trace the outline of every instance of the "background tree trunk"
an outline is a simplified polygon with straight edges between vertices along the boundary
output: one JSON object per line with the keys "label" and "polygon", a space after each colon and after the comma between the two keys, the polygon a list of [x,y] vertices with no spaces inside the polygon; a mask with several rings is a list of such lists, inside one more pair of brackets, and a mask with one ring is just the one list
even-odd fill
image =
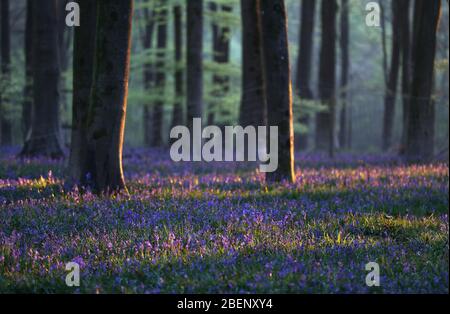
{"label": "background tree trunk", "polygon": [[335,115],[335,94],[336,38],[336,17],[337,7],[336,0],[322,0],[321,16],[322,28],[319,79],[319,90],[321,102],[328,107],[328,111],[318,113],[316,117],[316,149],[320,151],[328,151],[331,157],[334,151],[334,137]]}
{"label": "background tree trunk", "polygon": [[166,77],[165,76],[165,57],[167,45],[167,3],[163,0],[158,1],[159,7],[157,17],[157,52],[156,56],[157,60],[155,66],[156,66],[155,87],[158,92],[158,97],[154,105],[152,117],[153,122],[152,125],[153,128],[152,147],[161,147],[163,144],[163,134],[162,136],[164,117],[163,111],[164,103],[164,93]]}
{"label": "background tree trunk", "polygon": [[292,96],[287,31],[287,20],[284,0],[262,0],[260,9],[261,15],[261,23],[264,76],[265,81],[267,109],[270,114],[268,117],[268,126],[278,126],[278,142],[279,146],[278,157],[278,169],[274,172],[266,173],[266,179],[270,181],[275,181],[288,180],[295,183],[294,154],[294,140],[293,119]]}
{"label": "background tree trunk", "polygon": [[183,71],[181,67],[183,47],[182,20],[182,8],[180,5],[176,5],[173,10],[174,20],[174,38],[175,60],[175,99],[173,111],[172,122],[172,127],[180,125],[183,123],[183,111],[182,100],[184,88],[183,87]]}
{"label": "background tree trunk", "polygon": [[[296,84],[297,92],[302,100],[312,100],[314,97],[310,86],[310,82],[312,63],[313,40],[315,16],[315,8],[316,0],[303,0],[301,8],[301,21],[299,45],[299,52],[297,66]],[[300,150],[303,151],[308,148],[308,134],[301,134],[298,141]],[[301,123],[307,126],[309,125],[310,119],[309,114],[305,114],[299,113]]]}
{"label": "background tree trunk", "polygon": [[29,137],[25,143],[21,156],[33,157],[41,155],[53,158],[60,158],[64,156],[60,142],[60,129],[58,121],[59,109],[59,78],[58,33],[56,11],[56,2],[52,0],[33,1],[33,15],[34,19],[33,46],[33,110],[32,129]]}
{"label": "background tree trunk", "polygon": [[187,3],[187,122],[190,130],[192,128],[193,118],[202,118],[203,104],[203,66],[202,64],[203,58],[202,54],[203,50],[203,0],[188,0]]}
{"label": "background tree trunk", "polygon": [[33,86],[33,20],[33,6],[32,4],[33,0],[27,0],[26,7],[26,14],[25,37],[24,49],[25,61],[25,84],[24,88],[23,93],[24,98],[22,106],[22,133],[24,142],[30,136],[32,119],[32,108],[33,98],[32,94]]}
{"label": "background tree trunk", "polygon": [[339,144],[341,148],[348,148],[348,120],[347,91],[349,87],[348,81],[349,63],[349,7],[348,0],[342,0],[340,25],[341,35],[340,45],[341,47],[341,83],[340,81],[341,88],[340,95],[342,104],[341,109],[340,116],[339,139]]}
{"label": "background tree trunk", "polygon": [[[155,11],[148,8],[144,8],[145,24],[144,34],[142,42],[144,49],[148,50],[152,49],[153,45],[153,40],[155,24]],[[145,146],[150,147],[152,144],[152,132],[153,128],[151,122],[152,124],[152,109],[150,104],[145,104],[143,110],[144,111],[143,116],[144,142]],[[154,86],[155,75],[154,70],[154,64],[147,61],[144,65],[144,69],[143,74],[144,78],[144,89],[147,91],[151,90]]]}
{"label": "background tree trunk", "polygon": [[399,2],[395,1],[392,1],[392,13],[393,18],[392,25],[393,32],[392,39],[392,47],[391,62],[388,80],[386,88],[384,103],[383,127],[382,138],[382,149],[384,153],[389,150],[392,144],[392,140],[393,126],[395,114],[395,108],[400,62],[400,43]]}
{"label": "background tree trunk", "polygon": [[264,91],[264,86],[262,68],[261,33],[260,29],[259,0],[241,0],[242,30],[242,95],[239,118],[241,126],[245,127],[250,125],[255,126],[263,126],[267,124],[267,110]]}
{"label": "background tree trunk", "polygon": [[95,163],[95,175],[94,179],[96,191],[109,193],[118,190],[125,189],[125,183],[122,166],[122,152],[126,114],[130,57],[133,4],[133,0],[111,0],[107,1],[98,1],[98,13],[95,56],[94,61],[94,74],[88,122],[88,140],[94,149]]}
{"label": "background tree trunk", "polygon": [[73,74],[73,96],[72,119],[72,128],[69,167],[71,178],[82,185],[90,184],[89,177],[95,176],[95,169],[93,147],[90,147],[87,136],[88,132],[87,127],[87,120],[89,111],[90,95],[92,85],[93,77],[95,42],[97,15],[97,0],[79,0],[80,10],[80,26],[75,28],[74,43]]}
{"label": "background tree trunk", "polygon": [[399,12],[400,36],[400,40],[402,64],[402,107],[403,111],[402,116],[402,129],[401,142],[399,151],[400,155],[404,155],[406,152],[409,114],[410,100],[411,96],[410,89],[411,80],[410,75],[412,67],[411,62],[411,50],[410,13],[409,15],[410,7],[410,0],[398,0]]}
{"label": "background tree trunk", "polygon": [[0,96],[0,145],[12,145],[13,138],[12,133],[12,126],[11,117],[9,117],[9,111],[8,106],[10,106],[7,94],[10,88],[11,62],[11,51],[10,28],[10,15],[9,8],[10,10],[9,0],[1,0],[0,4],[1,18],[1,67]]}
{"label": "background tree trunk", "polygon": [[408,157],[415,159],[428,160],[433,157],[434,151],[434,123],[435,119],[434,104],[431,98],[431,94],[433,89],[434,65],[436,46],[436,34],[440,11],[441,1],[430,1],[415,0],[412,57],[413,65],[411,92],[411,97],[408,125],[408,132],[406,152]]}

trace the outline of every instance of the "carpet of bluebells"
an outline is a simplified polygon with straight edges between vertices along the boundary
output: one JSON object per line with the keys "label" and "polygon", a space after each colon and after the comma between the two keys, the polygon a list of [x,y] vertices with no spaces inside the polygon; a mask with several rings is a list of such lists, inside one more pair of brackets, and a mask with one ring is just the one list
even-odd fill
{"label": "carpet of bluebells", "polygon": [[[0,292],[63,293],[449,293],[449,167],[447,161],[423,165],[406,164],[396,157],[339,155],[333,161],[319,155],[298,155],[296,163],[298,179],[295,184],[267,184],[255,165],[231,163],[173,163],[166,151],[128,150],[123,158],[129,194],[103,197],[75,188],[64,180],[65,162],[44,159],[20,160],[15,158],[15,149],[0,152]],[[76,261],[81,266],[81,286],[66,287],[66,263]],[[367,287],[365,264],[376,261],[380,266],[381,286]]]}

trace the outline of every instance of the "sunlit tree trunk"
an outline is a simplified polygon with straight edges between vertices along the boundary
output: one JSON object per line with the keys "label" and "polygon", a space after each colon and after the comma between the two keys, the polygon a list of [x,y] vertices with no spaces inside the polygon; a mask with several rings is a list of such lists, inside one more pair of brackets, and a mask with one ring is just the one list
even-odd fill
{"label": "sunlit tree trunk", "polygon": [[436,46],[436,35],[438,22],[440,14],[441,1],[432,1],[416,0],[414,10],[414,18],[412,56],[413,67],[412,76],[410,109],[408,123],[407,145],[406,150],[407,156],[414,159],[427,160],[433,157],[434,151],[434,139],[435,115],[434,102],[431,98],[433,87],[434,65]]}
{"label": "sunlit tree trunk", "polygon": [[254,126],[264,126],[267,122],[267,110],[264,92],[262,65],[261,37],[259,7],[259,0],[241,0],[242,32],[242,95],[240,110],[240,124],[244,127],[251,125]]}
{"label": "sunlit tree trunk", "polygon": [[291,182],[295,182],[294,160],[294,140],[293,119],[292,96],[292,88],[290,72],[289,56],[287,32],[287,18],[284,0],[261,0],[261,5],[260,9],[261,17],[261,23],[264,78],[266,91],[266,97],[268,116],[268,126],[278,126],[278,169],[274,172],[266,173],[266,179],[270,181],[276,181],[287,180]]}
{"label": "sunlit tree trunk", "polygon": [[21,155],[26,157],[45,156],[52,158],[59,158],[64,156],[60,142],[60,127],[58,122],[59,108],[59,77],[58,36],[56,10],[56,2],[52,0],[33,1],[33,4],[33,74],[33,109],[32,128],[23,148]]}
{"label": "sunlit tree trunk", "polygon": [[128,88],[133,4],[133,0],[111,0],[98,2],[96,45],[94,60],[94,73],[88,121],[88,140],[94,149],[95,173],[93,177],[96,191],[109,193],[118,190],[125,189],[125,183],[122,166],[122,152],[124,135]]}
{"label": "sunlit tree trunk", "polygon": [[97,0],[79,0],[80,10],[80,26],[75,28],[74,43],[73,72],[73,96],[71,141],[69,163],[69,169],[71,177],[74,181],[83,185],[90,184],[89,179],[95,172],[94,153],[94,149],[88,142],[87,120],[89,111],[90,95],[92,85],[95,44],[96,25],[97,17]]}

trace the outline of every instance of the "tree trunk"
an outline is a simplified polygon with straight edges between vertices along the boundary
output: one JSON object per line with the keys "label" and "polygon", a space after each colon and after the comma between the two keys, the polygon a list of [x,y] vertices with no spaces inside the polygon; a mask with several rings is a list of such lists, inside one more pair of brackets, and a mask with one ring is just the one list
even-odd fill
{"label": "tree trunk", "polygon": [[410,0],[398,0],[399,9],[400,39],[402,66],[402,107],[403,111],[402,120],[402,129],[401,142],[399,151],[400,155],[404,155],[406,153],[409,113],[410,102],[411,94],[410,95],[411,81],[410,74],[412,69],[411,60],[410,15],[409,13],[410,9]]}
{"label": "tree trunk", "polygon": [[203,67],[202,62],[203,58],[202,54],[203,50],[203,0],[188,0],[187,3],[187,122],[190,130],[192,130],[193,118],[202,118],[203,104],[202,95],[203,97]]}
{"label": "tree trunk", "polygon": [[175,99],[173,111],[172,122],[172,127],[174,127],[183,124],[183,109],[182,105],[183,89],[183,71],[181,67],[182,57],[182,47],[183,43],[182,26],[182,8],[180,5],[176,5],[173,10],[174,18],[174,38],[175,60]]}
{"label": "tree trunk", "polygon": [[385,92],[383,121],[382,144],[382,149],[384,153],[389,150],[392,144],[393,122],[394,124],[396,95],[398,82],[400,59],[400,41],[399,8],[399,2],[396,1],[392,1],[392,10],[393,16],[392,27],[393,31],[392,42],[392,49],[390,70]]}
{"label": "tree trunk", "polygon": [[341,47],[341,83],[340,81],[341,89],[340,93],[342,104],[340,115],[339,142],[340,147],[348,149],[348,125],[347,118],[348,120],[347,91],[349,86],[348,82],[349,62],[349,7],[348,0],[342,0],[341,17],[340,23],[341,35],[340,45]]}
{"label": "tree trunk", "polygon": [[335,88],[336,44],[336,17],[337,7],[336,0],[322,0],[321,16],[322,28],[319,79],[319,90],[321,102],[327,107],[328,111],[318,113],[316,117],[316,149],[320,151],[328,151],[331,157],[334,153],[334,137],[335,115]]}
{"label": "tree trunk", "polygon": [[7,95],[10,88],[11,47],[10,32],[10,23],[9,0],[1,0],[0,4],[1,16],[1,69],[0,94],[0,145],[12,145],[12,124],[11,119],[9,116],[9,98]]}
{"label": "tree trunk", "polygon": [[[226,26],[221,28],[217,23],[213,22],[212,24],[213,36],[213,62],[220,64],[225,64],[229,63],[230,53],[230,40],[229,38],[230,28]],[[212,125],[215,124],[215,118],[219,108],[221,100],[225,97],[229,91],[229,77],[226,75],[213,74],[213,92],[212,94],[214,101],[211,102],[208,115],[208,125]],[[224,5],[219,5],[213,2],[210,3],[210,8],[212,12],[224,12],[229,13],[232,11],[232,7]]]}
{"label": "tree trunk", "polygon": [[431,94],[433,89],[434,65],[436,46],[436,32],[440,13],[441,1],[430,1],[415,0],[412,55],[413,69],[412,73],[411,96],[406,153],[408,157],[417,160],[428,160],[433,157],[434,151],[434,123],[435,119],[434,104],[431,98]]}
{"label": "tree trunk", "polygon": [[157,38],[157,51],[156,58],[157,56],[156,68],[155,87],[158,92],[158,98],[155,103],[152,117],[153,121],[153,130],[152,147],[161,147],[163,144],[163,134],[162,136],[164,113],[163,115],[164,103],[164,93],[166,77],[165,76],[165,57],[167,45],[167,5],[166,1],[159,0],[160,7],[158,11]]}
{"label": "tree trunk", "polygon": [[31,130],[32,116],[32,105],[33,101],[32,97],[33,83],[33,17],[33,9],[32,0],[27,0],[26,7],[26,14],[25,37],[24,51],[25,59],[25,84],[24,88],[23,93],[24,98],[22,106],[22,132],[24,143],[28,137],[29,138]]}
{"label": "tree trunk", "polygon": [[[148,8],[144,8],[145,22],[145,27],[143,39],[143,48],[147,50],[151,49],[153,46],[153,40],[155,24],[155,11]],[[152,109],[150,104],[145,104],[143,110],[144,142],[145,146],[150,147],[152,144],[152,129],[153,131],[152,122]],[[150,62],[146,62],[144,65],[144,69],[143,73],[144,77],[144,87],[147,92],[154,87],[155,74],[154,71],[154,65]]]}
{"label": "tree trunk", "polygon": [[[310,86],[310,82],[312,63],[313,40],[315,16],[315,8],[316,0],[302,0],[301,14],[300,41],[297,68],[296,84],[297,92],[302,100],[312,100],[314,97]],[[302,152],[308,148],[308,134],[301,134],[299,137],[299,148]],[[301,117],[299,122],[305,125],[309,125],[310,118],[309,114],[300,114]]]}
{"label": "tree trunk", "polygon": [[112,193],[110,192],[126,189],[122,166],[122,153],[126,114],[130,57],[133,4],[133,0],[111,0],[107,1],[99,1],[98,6],[96,44],[94,59],[94,73],[88,122],[88,141],[94,148],[95,171],[94,175],[95,189],[98,192]]}
{"label": "tree trunk", "polygon": [[71,177],[74,181],[83,185],[90,184],[89,177],[95,173],[94,154],[93,152],[94,148],[89,146],[88,139],[87,120],[89,111],[90,97],[93,75],[96,27],[97,15],[97,0],[80,0],[80,26],[75,28],[74,45],[73,70],[73,96],[72,119],[72,128],[69,167]]}
{"label": "tree trunk", "polygon": [[268,126],[278,126],[278,169],[274,172],[266,173],[266,179],[270,181],[277,181],[288,180],[295,183],[294,156],[294,137],[292,103],[292,87],[291,83],[287,31],[287,19],[284,0],[262,0],[260,4],[263,60],[266,99],[268,115]]}
{"label": "tree trunk", "polygon": [[64,156],[60,142],[60,129],[58,121],[59,109],[59,79],[58,36],[56,12],[56,2],[52,0],[33,1],[34,30],[33,35],[33,109],[32,129],[30,135],[27,140],[21,153],[23,157],[46,156],[52,158],[60,158]]}
{"label": "tree trunk", "polygon": [[240,123],[242,127],[251,126],[263,126],[267,124],[267,109],[265,99],[262,66],[261,35],[260,27],[259,0],[241,0],[242,30],[242,93],[240,112]]}

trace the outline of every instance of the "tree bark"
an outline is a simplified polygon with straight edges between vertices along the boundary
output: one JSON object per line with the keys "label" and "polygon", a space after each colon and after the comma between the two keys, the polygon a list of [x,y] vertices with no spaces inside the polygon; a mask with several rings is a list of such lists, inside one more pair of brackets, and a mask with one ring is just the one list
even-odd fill
{"label": "tree bark", "polygon": [[259,7],[260,5],[259,0],[241,0],[242,32],[242,95],[239,118],[241,126],[263,126],[267,124],[267,110],[264,89],[262,62],[261,37]]}
{"label": "tree bark", "polygon": [[32,94],[33,86],[33,20],[33,6],[32,4],[33,0],[27,0],[26,7],[26,14],[25,37],[24,49],[25,61],[25,84],[24,88],[23,93],[24,98],[22,106],[22,132],[24,143],[28,137],[29,138],[31,130],[32,116],[32,108],[33,98]]}
{"label": "tree bark", "polygon": [[154,128],[153,132],[152,145],[154,147],[161,147],[163,144],[163,134],[162,136],[164,117],[163,111],[164,103],[164,98],[163,100],[166,79],[165,72],[165,57],[167,45],[167,3],[163,0],[159,0],[160,7],[157,16],[158,16],[157,27],[157,51],[156,58],[157,56],[156,66],[155,87],[158,92],[159,96],[154,105],[152,118],[153,122],[152,124]]}
{"label": "tree bark", "polygon": [[190,130],[192,130],[193,118],[202,118],[203,106],[203,67],[202,62],[203,58],[202,54],[203,50],[203,0],[187,0],[187,122]]}
{"label": "tree bark", "polygon": [[[296,82],[297,92],[302,100],[312,100],[314,97],[310,86],[310,82],[312,63],[313,40],[315,16],[315,8],[316,0],[303,0],[301,10],[301,22],[299,44],[300,42],[298,56]],[[308,134],[301,134],[299,137],[299,148],[302,152],[308,148]],[[301,117],[299,122],[305,125],[309,125],[310,120],[310,116],[307,114],[300,115]]]}
{"label": "tree bark", "polygon": [[181,67],[183,47],[182,22],[182,8],[180,5],[176,5],[173,10],[174,20],[174,34],[175,62],[175,99],[173,111],[172,122],[172,127],[173,127],[183,124],[183,109],[182,105],[183,89],[183,71]]}
{"label": "tree bark", "polygon": [[409,158],[423,161],[431,159],[434,153],[434,126],[435,116],[434,103],[431,98],[431,94],[433,89],[434,65],[436,46],[436,34],[440,13],[441,1],[430,1],[415,0],[412,55],[413,69],[412,74],[410,110],[409,115],[406,153]]}
{"label": "tree bark", "polygon": [[410,8],[410,0],[398,0],[399,9],[400,39],[402,66],[402,80],[401,84],[402,94],[402,107],[403,111],[402,118],[402,129],[401,142],[399,151],[400,155],[404,155],[406,153],[409,113],[411,94],[410,95],[411,81],[410,74],[412,69],[411,60],[411,45],[410,16],[409,12]]}
{"label": "tree bark", "polygon": [[321,10],[322,31],[321,42],[320,60],[319,81],[319,91],[321,102],[327,107],[328,111],[318,113],[316,117],[316,149],[320,151],[328,151],[331,157],[334,153],[334,139],[335,117],[335,94],[336,50],[336,17],[337,7],[336,0],[323,0]]}
{"label": "tree bark", "polygon": [[122,153],[127,102],[130,57],[133,4],[133,0],[111,0],[98,2],[96,45],[94,60],[94,72],[88,121],[88,141],[94,148],[95,171],[94,175],[95,189],[98,192],[111,193],[115,191],[126,189],[122,166]]}
{"label": "tree bark", "polygon": [[348,82],[349,62],[349,5],[348,0],[342,0],[341,11],[341,18],[340,22],[341,36],[340,44],[341,48],[341,79],[340,83],[341,87],[340,95],[342,104],[340,115],[339,140],[339,144],[341,148],[348,148],[348,121],[347,91],[349,86]]}
{"label": "tree bark", "polygon": [[292,87],[290,73],[289,54],[287,32],[287,19],[284,0],[261,0],[260,6],[261,18],[261,31],[263,58],[263,69],[265,83],[267,110],[270,114],[268,117],[268,126],[278,126],[278,142],[279,146],[278,155],[278,169],[274,172],[266,173],[266,179],[269,181],[278,181],[287,180],[295,183],[294,155],[294,139],[292,97]]}
{"label": "tree bark", "polygon": [[91,184],[89,178],[95,173],[94,154],[94,148],[89,145],[87,135],[88,135],[87,122],[89,111],[90,95],[93,77],[96,25],[97,19],[97,0],[79,0],[80,10],[80,26],[75,28],[74,43],[73,72],[73,97],[71,142],[69,164],[69,170],[71,177],[74,181],[83,185]]}
{"label": "tree bark", "polygon": [[58,36],[56,12],[56,2],[52,0],[42,0],[41,2],[33,1],[33,22],[34,28],[33,39],[33,110],[32,129],[20,155],[25,157],[44,156],[52,158],[60,158],[64,156],[60,142],[60,129],[58,121],[59,109],[59,75],[60,73],[58,51]]}
{"label": "tree bark", "polygon": [[7,95],[10,88],[11,62],[11,51],[10,28],[10,15],[9,8],[10,10],[9,0],[1,0],[0,4],[1,16],[1,75],[0,96],[0,144],[5,146],[12,145],[13,138],[12,135],[12,123],[11,118],[9,115],[10,110],[8,109],[9,103],[9,98]]}
{"label": "tree bark", "polygon": [[392,26],[393,30],[391,62],[388,79],[386,87],[384,103],[383,128],[382,137],[382,149],[384,153],[391,148],[392,142],[393,125],[395,114],[395,108],[400,62],[400,36],[399,13],[400,6],[398,1],[392,1],[392,9],[393,17]]}

